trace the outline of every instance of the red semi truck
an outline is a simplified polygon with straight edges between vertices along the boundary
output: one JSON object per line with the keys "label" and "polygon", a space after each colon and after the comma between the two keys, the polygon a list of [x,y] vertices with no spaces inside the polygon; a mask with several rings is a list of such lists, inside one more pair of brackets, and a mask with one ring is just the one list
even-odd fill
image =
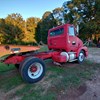
{"label": "red semi truck", "polygon": [[[48,59],[52,59],[54,62],[59,63],[63,63],[76,61],[81,64],[88,55],[88,51],[87,47],[84,46],[82,41],[76,36],[76,31],[74,25],[68,24],[63,24],[65,25],[58,26],[53,28],[48,31],[48,39],[47,37],[48,43],[48,48],[49,50],[45,52],[39,52],[31,51],[16,53],[11,54],[1,61],[6,64],[15,64],[19,69],[19,71],[22,77],[25,81],[29,83],[33,83],[37,82],[43,78],[45,73],[45,65],[43,61],[44,60]],[[18,50],[18,48],[13,48],[14,51]],[[6,48],[7,50],[7,47]]]}

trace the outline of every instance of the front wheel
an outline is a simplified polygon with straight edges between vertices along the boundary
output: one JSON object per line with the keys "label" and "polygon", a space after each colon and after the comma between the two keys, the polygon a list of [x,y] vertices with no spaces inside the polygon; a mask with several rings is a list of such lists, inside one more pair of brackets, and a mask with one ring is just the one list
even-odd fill
{"label": "front wheel", "polygon": [[84,51],[81,50],[78,56],[78,63],[82,63],[83,62],[85,58]]}
{"label": "front wheel", "polygon": [[39,81],[44,77],[45,71],[45,67],[44,63],[41,59],[37,58],[29,57],[31,58],[26,58],[22,63],[20,66],[20,72],[22,77],[26,82],[30,83],[34,83]]}

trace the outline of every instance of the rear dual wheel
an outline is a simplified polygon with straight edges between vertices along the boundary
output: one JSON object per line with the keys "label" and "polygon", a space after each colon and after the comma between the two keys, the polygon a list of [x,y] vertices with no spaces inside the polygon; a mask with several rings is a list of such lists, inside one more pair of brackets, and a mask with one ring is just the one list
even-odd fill
{"label": "rear dual wheel", "polygon": [[30,83],[34,83],[39,81],[44,77],[45,71],[45,66],[44,62],[40,59],[38,58],[31,57],[27,58],[20,64],[19,69],[20,72],[22,77],[26,82]]}

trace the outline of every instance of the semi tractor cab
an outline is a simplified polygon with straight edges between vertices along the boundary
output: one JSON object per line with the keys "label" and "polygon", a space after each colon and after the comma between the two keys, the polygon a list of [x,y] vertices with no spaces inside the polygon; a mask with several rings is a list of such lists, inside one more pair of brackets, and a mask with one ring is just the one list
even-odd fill
{"label": "semi tractor cab", "polygon": [[84,58],[88,56],[88,51],[87,47],[83,46],[83,42],[76,36],[77,33],[75,28],[74,25],[69,24],[65,24],[51,29],[48,31],[48,47],[50,51],[52,49],[56,51],[59,50],[57,51],[62,51],[61,54],[62,56],[66,56],[66,61],[67,61],[71,62],[76,60],[80,63],[83,62]]}

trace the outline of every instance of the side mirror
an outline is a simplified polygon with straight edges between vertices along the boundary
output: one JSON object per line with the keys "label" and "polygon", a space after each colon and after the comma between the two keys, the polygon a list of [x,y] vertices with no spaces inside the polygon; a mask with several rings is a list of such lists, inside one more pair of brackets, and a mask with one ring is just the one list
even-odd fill
{"label": "side mirror", "polygon": [[79,34],[76,30],[75,36],[78,36]]}
{"label": "side mirror", "polygon": [[79,25],[77,25],[75,31],[76,29],[75,35],[78,36],[79,34]]}
{"label": "side mirror", "polygon": [[76,28],[77,34],[79,34],[79,25],[77,25]]}

